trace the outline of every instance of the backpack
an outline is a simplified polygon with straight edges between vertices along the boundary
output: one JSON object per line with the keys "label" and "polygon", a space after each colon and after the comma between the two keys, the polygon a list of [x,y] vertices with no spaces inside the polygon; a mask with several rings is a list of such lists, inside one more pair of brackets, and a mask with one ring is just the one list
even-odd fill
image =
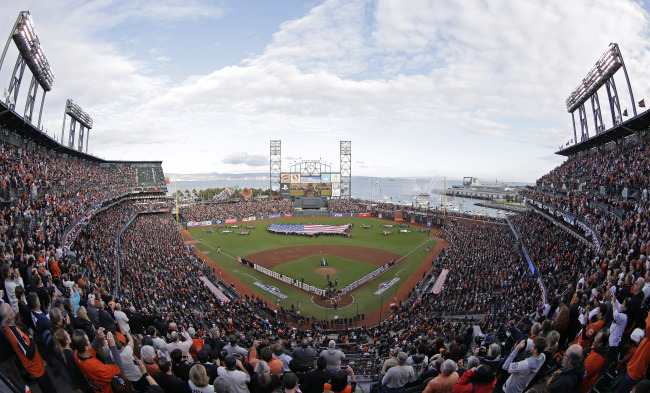
{"label": "backpack", "polygon": [[115,376],[111,380],[111,387],[114,393],[134,393],[132,382],[121,373]]}

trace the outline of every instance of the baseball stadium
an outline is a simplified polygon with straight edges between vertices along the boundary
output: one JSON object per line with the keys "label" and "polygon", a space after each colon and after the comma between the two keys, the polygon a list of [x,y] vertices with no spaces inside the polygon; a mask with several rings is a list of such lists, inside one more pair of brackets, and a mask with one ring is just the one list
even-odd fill
{"label": "baseball stadium", "polygon": [[[223,187],[214,197],[180,200],[162,160],[111,160],[87,152],[94,118],[72,98],[66,99],[61,138],[50,136],[41,125],[46,94],[54,89],[54,73],[45,55],[30,11],[19,12],[0,59],[0,69],[12,75],[0,107],[0,199],[2,288],[0,350],[0,392],[159,392],[310,393],[363,391],[385,393],[492,392],[649,392],[650,277],[649,262],[650,116],[642,99],[635,98],[620,46],[609,44],[590,70],[566,99],[571,139],[554,152],[563,162],[518,191],[519,213],[500,216],[478,215],[415,202],[408,205],[355,197],[353,151],[373,148],[342,137],[337,147],[338,164],[319,158],[319,150],[295,152],[283,147],[283,140],[268,138],[268,151],[264,153],[268,188],[255,197],[249,188]],[[630,107],[622,107],[619,98],[629,95]],[[286,157],[313,156],[287,163]]]}

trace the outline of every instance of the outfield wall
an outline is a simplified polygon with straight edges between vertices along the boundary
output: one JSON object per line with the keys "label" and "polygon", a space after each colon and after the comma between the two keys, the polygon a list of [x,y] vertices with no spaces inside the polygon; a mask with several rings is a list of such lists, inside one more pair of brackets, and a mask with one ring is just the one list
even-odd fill
{"label": "outfield wall", "polygon": [[[219,225],[235,225],[244,224],[248,222],[273,219],[286,218],[293,218],[298,217],[298,215],[290,214],[272,214],[274,215],[258,216],[254,216],[239,218],[232,218],[217,220],[211,220],[196,222],[193,221],[183,222],[183,227],[188,228],[201,227]],[[371,213],[328,213],[325,217],[332,217],[336,218],[341,217],[371,217]],[[306,213],[299,216],[300,217],[324,217],[323,215],[308,215]]]}

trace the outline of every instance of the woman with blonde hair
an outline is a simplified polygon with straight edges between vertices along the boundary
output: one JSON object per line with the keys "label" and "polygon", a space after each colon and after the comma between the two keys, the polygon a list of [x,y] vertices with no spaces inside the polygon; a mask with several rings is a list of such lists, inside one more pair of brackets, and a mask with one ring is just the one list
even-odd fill
{"label": "woman with blonde hair", "polygon": [[70,318],[74,329],[80,329],[84,331],[88,337],[90,343],[96,337],[96,330],[92,323],[89,319],[85,306],[80,306],[77,310],[77,318]]}
{"label": "woman with blonde hair", "polygon": [[192,393],[215,393],[213,385],[209,385],[209,378],[206,371],[205,367],[201,364],[194,364],[190,370],[189,375],[189,379],[188,383]]}
{"label": "woman with blonde hair", "polygon": [[71,339],[69,333],[64,329],[59,329],[53,334],[52,339],[54,343],[54,347],[56,351],[64,361],[67,373],[70,379],[68,382],[70,383],[72,389],[77,389],[83,392],[88,391],[90,388],[85,378],[75,363],[74,352],[70,347]]}

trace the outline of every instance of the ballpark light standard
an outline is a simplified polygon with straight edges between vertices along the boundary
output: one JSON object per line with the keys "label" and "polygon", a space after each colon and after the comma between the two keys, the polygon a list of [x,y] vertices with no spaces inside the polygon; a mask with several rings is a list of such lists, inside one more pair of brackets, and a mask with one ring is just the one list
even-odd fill
{"label": "ballpark light standard", "polygon": [[25,67],[28,67],[32,73],[32,78],[26,100],[24,115],[23,120],[31,125],[33,110],[39,85],[43,90],[37,126],[40,130],[42,111],[46,93],[51,90],[54,77],[49,64],[42,50],[32,22],[31,16],[28,11],[22,11],[19,15],[12,29],[1,56],[0,57],[0,69],[2,68],[10,42],[13,40],[19,52],[9,85],[6,103],[10,110],[14,110]]}

